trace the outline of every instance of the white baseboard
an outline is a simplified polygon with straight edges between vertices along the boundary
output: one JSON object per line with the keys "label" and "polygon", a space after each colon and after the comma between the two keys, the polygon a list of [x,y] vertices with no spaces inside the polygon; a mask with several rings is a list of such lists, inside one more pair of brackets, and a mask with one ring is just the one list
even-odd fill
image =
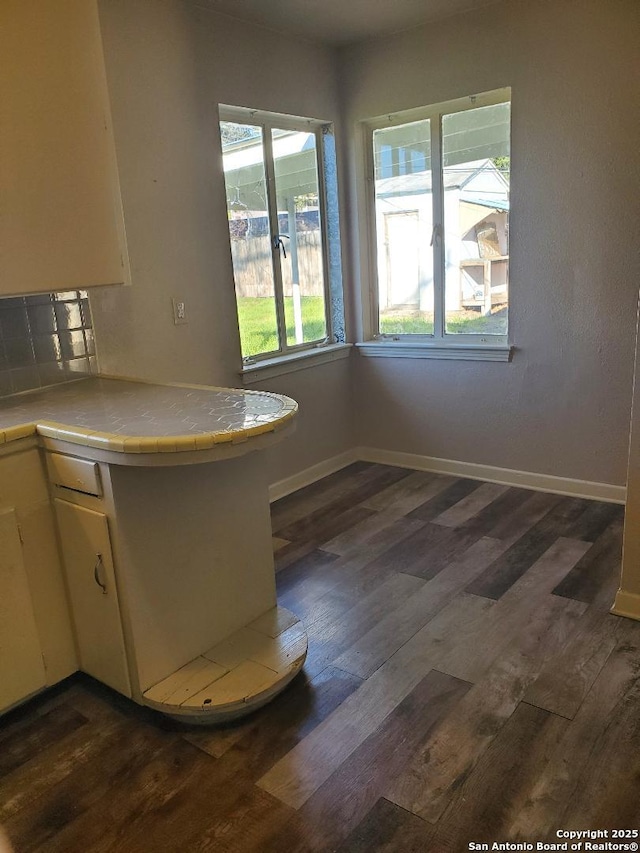
{"label": "white baseboard", "polygon": [[557,494],[603,501],[613,503],[624,504],[626,500],[626,487],[515,470],[401,452],[359,446],[356,450],[356,458],[360,460],[430,472],[439,473],[547,492]]}
{"label": "white baseboard", "polygon": [[270,485],[269,494],[271,503],[359,460],[479,480],[569,496],[590,499],[619,504],[625,504],[627,487],[522,471],[402,452],[366,447],[357,447],[330,458]]}
{"label": "white baseboard", "polygon": [[633,593],[626,592],[621,589],[619,589],[616,595],[615,601],[611,611],[613,614],[629,618],[640,621],[640,595]]}
{"label": "white baseboard", "polygon": [[317,481],[349,465],[358,460],[355,449],[351,449],[321,462],[270,485],[269,490],[269,500],[273,502]]}

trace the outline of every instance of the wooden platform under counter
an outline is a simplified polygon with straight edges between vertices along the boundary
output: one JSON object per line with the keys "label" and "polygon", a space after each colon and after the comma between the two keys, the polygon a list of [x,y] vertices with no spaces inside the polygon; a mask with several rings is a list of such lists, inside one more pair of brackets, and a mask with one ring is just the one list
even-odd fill
{"label": "wooden platform under counter", "polygon": [[193,723],[209,724],[234,719],[262,706],[285,687],[300,672],[307,654],[307,636],[303,626],[296,616],[285,608],[275,607],[249,625],[237,631],[226,639],[147,690],[143,695],[143,703],[166,714]]}

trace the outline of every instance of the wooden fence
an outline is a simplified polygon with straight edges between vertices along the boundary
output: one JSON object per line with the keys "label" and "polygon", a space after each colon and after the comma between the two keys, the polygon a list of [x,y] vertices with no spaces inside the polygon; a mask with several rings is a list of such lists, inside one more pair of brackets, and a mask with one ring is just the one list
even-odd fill
{"label": "wooden fence", "polygon": [[[273,295],[272,256],[271,242],[269,236],[256,236],[245,238],[232,238],[231,242],[236,292],[239,297],[268,297]],[[322,268],[322,251],[320,233],[318,230],[298,233],[298,265],[301,296],[321,296],[324,291]],[[281,257],[284,295],[291,296],[292,286],[290,240],[283,239],[288,258]]]}

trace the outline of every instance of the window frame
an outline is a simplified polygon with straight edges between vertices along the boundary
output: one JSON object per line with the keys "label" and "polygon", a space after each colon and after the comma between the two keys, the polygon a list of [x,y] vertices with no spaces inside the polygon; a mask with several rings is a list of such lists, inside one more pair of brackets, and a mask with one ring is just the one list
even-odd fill
{"label": "window frame", "polygon": [[[331,307],[330,256],[328,226],[326,177],[323,134],[333,131],[333,123],[316,119],[275,113],[250,108],[218,104],[218,132],[222,121],[261,127],[271,251],[271,257],[278,338],[280,346],[277,350],[242,357],[242,367],[251,372],[263,362],[267,362],[269,366],[281,361],[286,363],[301,355],[330,346],[334,337],[334,325]],[[275,246],[278,218],[276,191],[275,162],[273,156],[273,141],[271,133],[272,129],[314,133],[315,139],[316,164],[318,179],[318,201],[320,226],[325,325],[326,337],[290,346],[287,341],[282,272],[279,247]],[[234,276],[234,291],[237,312],[238,308],[235,284],[235,269]],[[238,335],[240,335],[239,320],[238,315]]]}
{"label": "window frame", "polygon": [[[510,322],[505,335],[447,333],[445,305],[446,285],[446,255],[444,239],[444,200],[442,126],[443,116],[512,101],[511,87],[504,87],[499,89],[422,107],[391,113],[366,120],[362,124],[364,152],[366,215],[367,260],[369,276],[367,293],[369,309],[367,319],[369,328],[365,330],[365,341],[357,345],[363,355],[389,355],[407,357],[509,361],[512,355]],[[429,119],[431,158],[433,236],[439,228],[442,238],[433,240],[434,285],[434,334],[407,333],[389,334],[380,332],[378,263],[378,238],[376,220],[375,160],[373,138],[373,131]],[[510,157],[512,128],[510,121]]]}

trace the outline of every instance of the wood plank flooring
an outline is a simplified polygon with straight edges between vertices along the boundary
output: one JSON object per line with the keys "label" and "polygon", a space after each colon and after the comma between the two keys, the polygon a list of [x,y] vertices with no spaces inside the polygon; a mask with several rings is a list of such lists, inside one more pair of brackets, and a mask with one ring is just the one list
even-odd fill
{"label": "wood plank flooring", "polygon": [[275,503],[272,514],[279,602],[303,620],[310,642],[304,673],[274,702],[246,719],[215,729],[188,727],[137,706],[81,675],[0,719],[0,817],[18,852],[39,851],[66,853],[200,853],[409,853],[469,850],[469,842],[554,842],[557,829],[640,829],[640,624],[609,614],[620,571],[623,508],[618,506],[367,463],[357,463]]}

